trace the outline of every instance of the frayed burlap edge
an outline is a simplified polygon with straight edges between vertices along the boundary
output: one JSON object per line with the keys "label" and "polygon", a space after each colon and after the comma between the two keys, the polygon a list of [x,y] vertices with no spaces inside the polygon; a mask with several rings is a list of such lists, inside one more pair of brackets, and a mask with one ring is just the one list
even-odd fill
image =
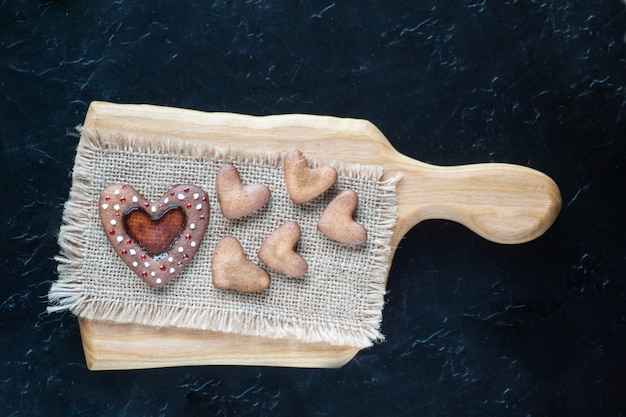
{"label": "frayed burlap edge", "polygon": [[77,150],[69,199],[64,206],[63,220],[58,239],[61,253],[54,259],[58,262],[57,270],[59,278],[52,285],[48,295],[48,312],[70,311],[78,317],[122,323],[131,323],[156,327],[176,327],[273,338],[294,337],[298,340],[309,343],[327,343],[331,345],[365,348],[385,339],[380,331],[387,275],[391,260],[392,250],[390,243],[397,217],[396,183],[402,178],[400,173],[382,181],[383,167],[347,163],[330,160],[309,160],[312,166],[330,165],[336,168],[340,175],[376,181],[380,190],[381,210],[380,227],[382,232],[374,242],[373,259],[366,298],[368,308],[360,326],[322,325],[294,319],[289,323],[252,312],[240,311],[234,313],[226,311],[182,311],[177,307],[170,308],[152,305],[129,305],[111,302],[96,302],[83,292],[81,271],[85,255],[82,245],[88,222],[85,212],[91,205],[88,191],[93,168],[93,155],[106,149],[140,153],[154,151],[195,158],[207,158],[226,162],[233,161],[255,162],[276,166],[282,163],[282,154],[278,152],[256,153],[233,147],[226,148],[218,147],[202,141],[186,141],[168,137],[155,138],[112,134],[108,136],[99,131],[94,132],[79,126],[81,137]]}

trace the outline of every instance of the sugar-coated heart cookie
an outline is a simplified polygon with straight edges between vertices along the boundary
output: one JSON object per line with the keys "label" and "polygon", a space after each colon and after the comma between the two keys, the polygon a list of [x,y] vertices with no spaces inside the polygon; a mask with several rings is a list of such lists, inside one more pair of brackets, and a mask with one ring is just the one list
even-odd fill
{"label": "sugar-coated heart cookie", "polygon": [[99,212],[103,228],[107,238],[115,251],[126,265],[151,287],[157,288],[162,287],[178,275],[194,256],[201,243],[209,221],[210,208],[207,193],[197,186],[184,184],[173,187],[154,203],[146,199],[129,184],[111,184],[102,191],[99,201]]}

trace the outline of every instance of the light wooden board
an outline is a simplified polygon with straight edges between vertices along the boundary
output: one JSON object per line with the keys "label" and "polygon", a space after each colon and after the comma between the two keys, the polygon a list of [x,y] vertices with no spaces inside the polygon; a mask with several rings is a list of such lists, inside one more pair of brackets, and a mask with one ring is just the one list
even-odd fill
{"label": "light wooden board", "polygon": [[342,348],[321,344],[308,344],[286,339],[278,341],[261,337],[245,336],[237,336],[229,334],[197,330],[183,330],[175,328],[162,328],[79,319],[80,328],[87,365],[90,370],[131,369],[196,365],[259,365],[270,366],[327,368],[338,367],[349,361],[359,350],[351,348]]}
{"label": "light wooden board", "polygon": [[[402,172],[404,176],[397,187],[399,216],[392,239],[392,250],[396,248],[401,238],[416,224],[427,219],[447,219],[461,223],[485,238],[498,243],[514,244],[529,241],[539,236],[549,228],[560,211],[561,199],[559,189],[549,177],[532,169],[516,165],[491,163],[449,167],[435,166],[416,161],[398,153],[374,125],[364,120],[296,114],[258,117],[226,113],[206,113],[190,110],[144,105],[121,105],[94,101],[90,106],[84,125],[94,131],[153,136],[166,136],[189,140],[208,141],[217,146],[238,146],[253,151],[274,151],[283,152],[296,148],[309,157],[383,166],[386,177]],[[89,369],[128,369],[191,365],[228,364],[308,367],[339,367],[346,363],[359,352],[357,348],[340,348],[328,345],[303,343],[292,339],[272,339],[179,329],[108,323],[80,319],[81,336]],[[145,348],[160,345],[158,350]]]}

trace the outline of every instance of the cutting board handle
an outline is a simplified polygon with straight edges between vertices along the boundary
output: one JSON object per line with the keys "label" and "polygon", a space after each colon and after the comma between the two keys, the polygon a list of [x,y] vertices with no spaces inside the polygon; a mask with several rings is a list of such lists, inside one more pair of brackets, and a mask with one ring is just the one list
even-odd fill
{"label": "cutting board handle", "polygon": [[553,180],[541,172],[525,167],[511,164],[491,163],[446,167],[430,165],[402,156],[401,169],[405,176],[398,186],[399,220],[400,237],[417,223],[429,219],[446,219],[460,223],[487,239],[498,243],[515,244],[529,241],[541,235],[552,225],[560,210],[562,202],[559,189]]}

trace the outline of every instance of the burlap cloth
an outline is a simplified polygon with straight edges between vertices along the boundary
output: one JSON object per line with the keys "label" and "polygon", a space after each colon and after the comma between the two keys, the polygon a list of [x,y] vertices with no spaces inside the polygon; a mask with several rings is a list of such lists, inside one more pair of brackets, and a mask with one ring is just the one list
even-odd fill
{"label": "burlap cloth", "polygon": [[[252,155],[240,149],[219,149],[201,141],[95,134],[83,128],[75,160],[72,188],[64,210],[63,223],[59,235],[58,278],[49,291],[50,311],[68,310],[83,318],[156,326],[171,326],[277,338],[289,336],[307,342],[323,342],[340,346],[366,347],[383,338],[380,332],[386,280],[391,254],[390,241],[397,214],[395,186],[398,177],[382,181],[382,167],[353,165],[327,161],[310,161],[311,165],[328,164],[338,169],[338,182],[321,197],[300,207],[291,202],[284,185],[281,154]],[[163,289],[152,289],[124,265],[108,242],[100,223],[97,204],[100,193],[108,184],[126,182],[150,200],[155,200],[177,183],[191,183],[203,188],[209,194],[211,210],[208,229],[196,255],[181,273]],[[309,271],[303,279],[288,278],[265,267],[271,276],[271,286],[263,292],[250,294],[219,290],[213,287],[211,277],[211,255],[219,238],[229,234],[238,238],[250,260],[264,267],[255,254],[267,235],[289,219],[300,223],[303,235],[296,249],[309,263]],[[243,219],[231,221],[221,215],[215,191],[215,174],[223,162],[231,162],[238,168],[244,183],[263,183],[270,187],[272,196],[268,205],[258,212]],[[316,223],[321,212],[337,193],[347,188],[355,189],[360,199],[354,218],[366,227],[369,236],[366,245],[358,247],[342,245],[329,239],[316,230]]]}

